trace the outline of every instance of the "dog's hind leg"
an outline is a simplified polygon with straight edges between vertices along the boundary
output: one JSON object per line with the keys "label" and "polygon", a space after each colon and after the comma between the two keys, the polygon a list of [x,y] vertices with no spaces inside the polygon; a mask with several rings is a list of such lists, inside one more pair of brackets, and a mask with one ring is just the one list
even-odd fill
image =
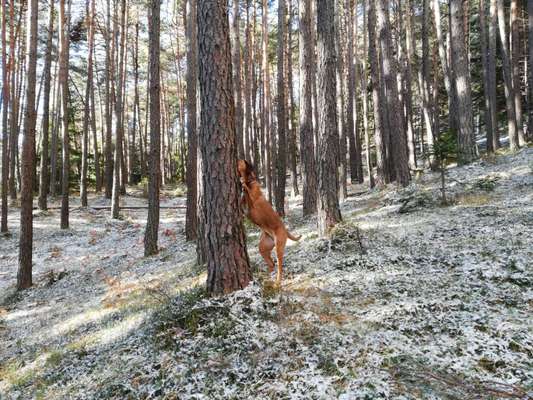
{"label": "dog's hind leg", "polygon": [[276,285],[280,285],[282,277],[283,271],[283,264],[284,250],[286,245],[287,237],[284,235],[277,235],[275,244],[278,263],[278,268],[276,280]]}
{"label": "dog's hind leg", "polygon": [[273,249],[275,244],[273,239],[267,234],[263,231],[260,238],[259,245],[259,251],[262,256],[267,264],[271,274],[274,270],[274,263],[271,256],[272,249]]}

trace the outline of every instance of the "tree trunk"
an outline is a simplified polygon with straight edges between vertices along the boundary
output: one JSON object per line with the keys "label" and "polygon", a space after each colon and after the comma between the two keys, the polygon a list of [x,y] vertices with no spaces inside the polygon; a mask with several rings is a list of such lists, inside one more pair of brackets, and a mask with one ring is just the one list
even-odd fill
{"label": "tree trunk", "polygon": [[44,97],[42,123],[42,141],[41,150],[40,171],[39,192],[38,205],[41,210],[47,210],[47,197],[49,186],[50,174],[48,161],[49,153],[49,140],[50,100],[51,78],[52,45],[54,25],[54,0],[50,1],[48,29],[43,73],[44,89]]}
{"label": "tree trunk", "polygon": [[127,32],[127,26],[125,22],[126,16],[126,0],[121,0],[120,38],[121,42],[119,47],[117,75],[116,83],[117,85],[115,103],[115,142],[114,165],[113,177],[112,200],[111,210],[112,218],[119,219],[119,213],[121,186],[122,182],[121,178],[121,174],[123,170],[123,131],[124,131],[123,118],[124,113],[123,108],[123,72],[125,48]]}
{"label": "tree trunk", "polygon": [[514,99],[515,101],[512,79],[511,63],[510,60],[509,46],[504,5],[504,0],[496,0],[496,4],[498,17],[500,48],[502,61],[502,67],[504,78],[504,82],[506,105],[508,121],[508,131],[510,147],[513,151],[518,149],[518,135],[515,106]]}
{"label": "tree trunk", "polygon": [[90,107],[90,98],[93,82],[93,64],[94,20],[95,0],[91,0],[91,7],[89,11],[89,0],[87,0],[86,11],[87,15],[88,37],[88,53],[87,76],[85,96],[84,114],[82,140],[82,164],[80,184],[80,198],[82,207],[87,207],[88,203],[87,198],[87,178],[88,162],[89,140]]}
{"label": "tree trunk", "polygon": [[106,51],[105,58],[105,130],[105,160],[104,171],[105,197],[111,199],[112,195],[113,175],[113,157],[112,134],[112,101],[111,82],[114,78],[112,73],[113,71],[113,60],[112,51],[113,33],[111,30],[111,19],[110,6],[111,0],[106,0],[106,9],[107,15],[106,20],[105,47]]}
{"label": "tree trunk", "polygon": [[288,92],[290,107],[288,112],[289,112],[290,125],[288,133],[289,137],[289,144],[291,179],[291,184],[292,188],[291,193],[293,197],[299,195],[297,172],[297,149],[296,126],[296,108],[294,92],[293,72],[292,55],[292,35],[293,29],[292,29],[294,10],[291,0],[289,0],[288,34],[288,43],[287,47],[288,51],[287,58],[287,70]]}
{"label": "tree trunk", "polygon": [[396,79],[397,73],[397,63],[395,58],[392,53],[392,43],[389,18],[389,4],[388,0],[379,0],[377,10],[377,25],[382,59],[380,64],[383,71],[383,81],[385,86],[387,106],[391,143],[394,149],[392,156],[396,180],[401,186],[407,186],[410,180],[410,176],[407,157],[408,153],[407,148],[406,137],[402,119],[402,108],[399,100],[397,83]]}
{"label": "tree trunk", "polygon": [[33,235],[33,186],[35,155],[35,132],[36,118],[35,99],[38,31],[38,0],[30,0],[28,5],[27,48],[26,75],[27,79],[25,112],[24,119],[24,132],[22,148],[22,167],[20,228],[19,259],[17,278],[17,290],[29,288],[32,284],[32,257]]}
{"label": "tree trunk", "polygon": [[[405,76],[406,86],[406,99],[405,103],[407,130],[407,140],[409,155],[409,167],[414,170],[417,166],[416,149],[416,141],[413,117],[414,112],[412,87],[413,77],[412,69],[413,69],[415,55],[414,51],[415,47],[415,42],[413,32],[413,7],[412,0],[408,0],[406,3],[406,17],[405,32],[406,58]],[[416,81],[416,74],[415,76],[415,83]]]}
{"label": "tree trunk", "polygon": [[335,14],[335,42],[337,59],[336,66],[336,87],[338,92],[337,99],[338,130],[339,132],[339,157],[338,161],[339,177],[339,201],[344,201],[347,196],[347,121],[348,117],[346,112],[345,99],[345,95],[344,58],[344,44],[342,39],[344,35],[341,14],[341,4],[342,0],[336,0],[335,9],[337,10]]}
{"label": "tree trunk", "polygon": [[262,119],[263,123],[263,127],[265,134],[265,158],[264,173],[268,195],[268,200],[271,201],[272,197],[272,153],[270,144],[271,126],[270,87],[269,65],[268,48],[268,0],[262,0],[262,65],[263,87],[263,102],[264,102]]}
{"label": "tree trunk", "polygon": [[9,145],[8,134],[8,118],[9,96],[9,79],[6,46],[6,32],[7,20],[5,10],[7,10],[7,0],[3,0],[2,4],[3,8],[1,24],[1,44],[2,66],[2,163],[1,192],[1,205],[0,228],[0,232],[4,233],[8,231],[8,191],[9,169],[9,156],[8,149]]}
{"label": "tree trunk", "polygon": [[530,102],[529,107],[528,130],[529,139],[532,140],[533,138],[533,0],[527,0],[528,20],[528,56],[529,54],[528,62],[529,102]]}
{"label": "tree trunk", "polygon": [[286,35],[286,7],[285,0],[278,0],[278,22],[277,55],[277,133],[278,135],[277,146],[278,144],[276,162],[277,160],[277,182],[275,196],[275,204],[276,210],[280,216],[284,216],[286,176],[287,145],[286,138],[286,108],[285,77],[285,57]]}
{"label": "tree trunk", "polygon": [[242,159],[246,158],[244,148],[243,115],[242,86],[241,81],[241,54],[240,31],[240,0],[233,0],[233,22],[232,26],[233,30],[233,58],[234,80],[234,90],[236,101],[236,109],[235,113],[236,121],[236,132],[238,144],[238,157]]}
{"label": "tree trunk", "polygon": [[312,41],[311,20],[311,0],[299,0],[299,59],[300,71],[299,75],[300,93],[300,156],[302,165],[303,201],[303,215],[306,216],[317,212],[317,182],[314,143],[312,99],[313,95],[312,90],[312,83],[314,79],[313,71],[314,45]]}
{"label": "tree trunk", "polygon": [[500,139],[497,116],[497,93],[496,89],[497,85],[496,76],[496,63],[497,41],[498,18],[497,15],[497,0],[490,0],[490,18],[488,32],[489,37],[488,42],[488,57],[487,62],[488,64],[487,79],[489,83],[489,97],[492,128],[492,149],[497,150],[500,146]]}
{"label": "tree trunk", "polygon": [[318,50],[317,77],[318,112],[318,131],[319,137],[318,160],[318,228],[320,236],[326,236],[335,225],[342,220],[339,204],[338,193],[338,167],[337,163],[339,151],[339,142],[336,106],[336,80],[335,71],[336,65],[335,42],[335,22],[334,18],[335,12],[334,2],[330,0],[317,0],[317,46]]}
{"label": "tree trunk", "polygon": [[480,51],[481,55],[484,96],[484,114],[486,134],[486,149],[489,154],[494,152],[493,130],[494,126],[492,119],[493,114],[492,109],[495,105],[491,103],[489,73],[489,49],[487,37],[486,9],[485,0],[480,0],[479,5],[480,42],[481,47]]}
{"label": "tree trunk", "polygon": [[[198,70],[198,53],[196,13],[197,7],[196,0],[188,0],[187,3],[187,58],[187,131],[188,141],[187,174],[187,200],[186,223],[185,233],[187,240],[195,240],[197,236],[198,223],[197,206],[197,154],[198,150],[197,119],[197,92]],[[242,140],[242,126],[241,131],[237,130],[237,135],[241,135]]]}
{"label": "tree trunk", "polygon": [[198,24],[201,107],[200,148],[202,153],[203,185],[204,190],[203,211],[206,218],[206,249],[208,274],[207,281],[208,294],[219,295],[246,287],[252,279],[246,246],[244,230],[239,205],[239,193],[236,173],[237,145],[235,134],[235,126],[234,103],[232,87],[231,60],[227,10],[227,0],[198,0]]}
{"label": "tree trunk", "polygon": [[[365,55],[362,59],[362,73],[360,74],[361,82],[362,99],[363,107],[363,124],[365,139],[366,157],[365,157],[368,176],[369,180],[368,181],[369,187],[372,188],[375,186],[372,167],[370,137],[368,118],[368,88],[367,65],[367,58]],[[366,9],[366,1],[362,1],[363,23],[363,54],[366,55],[368,51],[367,30],[368,21]]]}
{"label": "tree trunk", "polygon": [[518,0],[511,0],[510,15],[511,45],[510,49],[512,81],[514,98],[515,113],[517,129],[518,143],[519,146],[523,146],[526,144],[523,126],[522,104],[521,83],[520,71],[521,53],[520,28],[519,9]]}
{"label": "tree trunk", "polygon": [[65,14],[65,0],[60,0],[60,11],[59,15],[60,21],[60,59],[59,76],[61,96],[62,110],[61,126],[62,132],[62,190],[61,213],[61,218],[60,225],[61,229],[69,229],[69,180],[70,166],[68,121],[69,123],[69,106],[68,102],[69,90],[68,86],[69,52],[69,36],[70,14],[70,1],[68,4],[68,10]]}
{"label": "tree trunk", "polygon": [[151,0],[150,4],[149,29],[149,53],[150,57],[149,72],[149,85],[150,143],[148,175],[148,213],[147,222],[144,240],[144,252],[145,256],[155,255],[158,251],[158,241],[160,194],[161,171],[160,158],[161,137],[160,130],[160,0]]}
{"label": "tree trunk", "polygon": [[451,37],[452,62],[451,67],[454,72],[455,92],[457,96],[458,128],[457,134],[458,146],[458,155],[460,163],[470,163],[476,156],[476,151],[474,138],[472,108],[471,87],[468,63],[468,53],[466,48],[463,22],[464,24],[462,0],[450,0],[450,15]]}
{"label": "tree trunk", "polygon": [[388,183],[390,180],[387,165],[387,156],[386,143],[388,140],[388,123],[385,117],[386,109],[384,99],[384,93],[382,92],[380,64],[376,48],[377,46],[375,0],[365,0],[365,6],[369,4],[368,11],[368,29],[369,47],[368,45],[371,74],[374,123],[374,138],[376,150],[377,168],[377,184],[382,185]]}

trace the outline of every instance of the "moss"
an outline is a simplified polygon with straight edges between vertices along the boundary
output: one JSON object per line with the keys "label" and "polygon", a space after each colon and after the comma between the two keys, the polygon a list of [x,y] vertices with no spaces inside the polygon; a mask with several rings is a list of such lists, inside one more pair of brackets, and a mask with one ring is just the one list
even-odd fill
{"label": "moss", "polygon": [[61,351],[57,350],[53,350],[48,356],[46,360],[46,364],[44,364],[48,367],[55,367],[59,365],[65,354]]}

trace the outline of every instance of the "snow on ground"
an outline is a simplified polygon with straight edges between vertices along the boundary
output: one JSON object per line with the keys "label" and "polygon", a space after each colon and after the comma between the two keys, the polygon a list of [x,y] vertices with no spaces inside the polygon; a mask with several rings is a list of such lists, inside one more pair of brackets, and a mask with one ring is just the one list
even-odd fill
{"label": "snow on ground", "polygon": [[[259,232],[247,224],[250,251],[257,281],[246,289],[223,298],[207,299],[203,289],[205,271],[195,263],[194,245],[183,241],[183,210],[163,210],[160,235],[163,251],[155,257],[142,257],[145,210],[123,210],[123,220],[113,222],[105,211],[76,209],[71,215],[71,230],[60,232],[58,211],[36,214],[34,288],[17,295],[13,290],[17,260],[17,214],[10,214],[11,238],[0,238],[0,399],[145,399],[378,399],[524,399],[533,397],[533,148],[503,156],[448,170],[450,206],[439,204],[438,174],[425,173],[406,189],[367,190],[363,185],[349,188],[353,194],[342,206],[344,222],[336,228],[330,241],[317,238],[314,219],[300,217],[301,198],[291,199],[288,226],[305,237],[298,243],[291,243],[286,250],[286,276],[282,290],[273,288],[256,248]],[[164,205],[183,205],[183,198],[167,196]],[[129,196],[125,204],[144,204],[142,198]]]}

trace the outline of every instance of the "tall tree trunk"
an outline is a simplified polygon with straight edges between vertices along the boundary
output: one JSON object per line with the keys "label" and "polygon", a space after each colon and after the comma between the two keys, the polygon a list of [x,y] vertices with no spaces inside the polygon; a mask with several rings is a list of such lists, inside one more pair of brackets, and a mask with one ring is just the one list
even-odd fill
{"label": "tall tree trunk", "polygon": [[206,246],[208,275],[207,280],[208,294],[217,295],[226,293],[246,287],[252,278],[246,246],[244,230],[239,205],[239,193],[236,173],[237,145],[235,134],[235,125],[234,104],[232,86],[230,46],[226,0],[198,0],[198,24],[201,108],[200,147],[202,154],[203,183],[204,193],[203,210],[206,220]]}
{"label": "tall tree trunk", "polygon": [[278,144],[276,162],[277,160],[277,182],[275,196],[275,202],[276,210],[280,216],[285,215],[284,205],[285,205],[286,169],[287,152],[286,151],[286,104],[285,81],[285,56],[286,34],[286,7],[285,0],[278,0],[278,23],[277,56],[277,133],[278,135],[277,146]]}
{"label": "tall tree trunk", "polygon": [[533,0],[527,0],[528,20],[528,72],[529,102],[530,100],[529,108],[528,127],[528,131],[529,139],[532,140],[533,138]]}
{"label": "tall tree trunk", "polygon": [[69,229],[69,180],[70,168],[69,133],[68,129],[69,115],[69,90],[68,86],[69,64],[69,36],[70,14],[70,1],[68,0],[68,10],[65,14],[65,0],[60,0],[60,14],[59,12],[60,23],[59,27],[60,31],[60,60],[59,75],[62,109],[61,127],[62,133],[62,189],[61,216],[60,225],[61,229]]}
{"label": "tall tree trunk", "polygon": [[[56,197],[58,194],[58,185],[57,183],[58,179],[57,175],[58,171],[58,148],[59,132],[61,121],[61,90],[60,86],[61,84],[58,71],[60,63],[60,59],[61,55],[59,50],[57,53],[56,66],[56,77],[54,85],[52,125],[51,139],[50,144],[50,185],[49,192],[52,197]],[[57,49],[60,49],[60,40],[58,35]]]}
{"label": "tall tree trunk", "polygon": [[487,30],[486,9],[485,0],[480,0],[479,5],[479,15],[481,55],[484,96],[484,114],[486,134],[486,149],[488,153],[494,152],[493,129],[495,124],[493,123],[492,118],[493,114],[492,109],[495,105],[491,103],[489,73],[489,54],[490,54],[487,37],[488,38]]}
{"label": "tall tree trunk", "polygon": [[[197,92],[198,70],[198,51],[196,13],[197,7],[196,0],[188,0],[187,3],[187,76],[187,131],[188,140],[187,175],[187,197],[186,226],[185,231],[187,240],[195,240],[197,236],[198,223],[197,202],[197,155],[198,151],[197,118]],[[237,135],[242,135],[242,126],[241,131],[237,130]]]}
{"label": "tall tree trunk", "polygon": [[80,184],[80,198],[82,207],[87,207],[88,203],[87,198],[87,180],[88,162],[89,140],[90,107],[90,98],[93,82],[93,64],[94,20],[95,0],[91,0],[91,5],[89,11],[89,0],[87,0],[86,8],[88,32],[88,53],[87,76],[85,95],[85,99],[82,141],[82,164]]}
{"label": "tall tree trunk", "polygon": [[32,284],[32,257],[33,235],[33,188],[35,156],[35,133],[36,117],[35,100],[36,78],[38,26],[38,0],[30,0],[28,9],[27,44],[27,54],[26,71],[27,81],[25,101],[24,132],[22,148],[22,167],[20,228],[19,259],[17,278],[17,290],[29,288]]}
{"label": "tall tree trunk", "polygon": [[497,108],[497,93],[496,88],[497,84],[496,77],[496,63],[497,41],[498,20],[497,11],[497,0],[490,0],[490,16],[488,32],[488,57],[487,62],[488,64],[487,79],[489,83],[489,97],[492,128],[492,146],[495,151],[500,147],[500,139],[497,116],[498,111]]}
{"label": "tall tree trunk", "polygon": [[8,132],[8,118],[9,96],[9,79],[6,46],[6,31],[7,21],[5,9],[7,11],[7,0],[3,0],[2,3],[3,10],[1,24],[1,45],[2,67],[2,163],[1,192],[1,205],[0,228],[0,232],[4,233],[8,231],[8,191],[9,169],[9,156],[8,149],[9,145]]}
{"label": "tall tree trunk", "polygon": [[269,67],[268,46],[269,35],[268,24],[268,0],[262,0],[262,65],[263,87],[263,99],[264,103],[262,121],[263,119],[263,127],[265,134],[265,144],[266,144],[264,173],[267,189],[269,202],[272,198],[272,191],[273,187],[272,182],[272,153],[270,143],[271,130],[270,83]]}
{"label": "tall tree trunk", "polygon": [[289,0],[288,34],[288,43],[287,47],[288,51],[287,58],[287,72],[288,92],[290,107],[288,113],[289,113],[290,125],[288,133],[289,137],[289,144],[291,179],[291,184],[292,188],[291,192],[292,196],[298,196],[299,192],[297,174],[297,149],[296,126],[296,106],[294,96],[293,68],[292,59],[292,35],[293,31],[292,27],[294,11],[292,0]]}
{"label": "tall tree trunk", "polygon": [[508,121],[508,131],[510,147],[512,151],[518,149],[518,130],[517,126],[515,105],[514,101],[515,99],[512,78],[512,74],[510,58],[509,45],[507,30],[504,4],[504,0],[496,0],[498,19],[500,47],[502,62],[502,67],[504,79],[505,96]]}
{"label": "tall tree trunk", "polygon": [[319,143],[318,154],[318,229],[321,236],[327,235],[334,226],[342,220],[339,204],[338,193],[338,167],[337,163],[339,151],[339,142],[336,106],[336,82],[335,69],[336,65],[335,42],[335,23],[334,19],[335,11],[334,2],[330,0],[317,0],[317,45],[318,49],[317,80],[318,108],[319,115],[318,120]]}
{"label": "tall tree trunk", "polygon": [[341,15],[342,11],[342,0],[336,0],[335,9],[337,10],[335,14],[335,42],[337,59],[336,66],[336,87],[338,92],[337,101],[338,128],[339,132],[339,157],[338,161],[339,177],[339,201],[344,201],[347,197],[347,122],[348,117],[346,112],[345,99],[345,95],[344,58],[344,42],[342,39],[344,35]]}
{"label": "tall tree trunk", "polygon": [[380,62],[377,52],[376,15],[376,6],[374,0],[365,0],[365,8],[368,3],[368,29],[369,47],[368,45],[371,74],[374,123],[374,138],[376,150],[377,168],[377,184],[382,185],[390,181],[387,165],[387,157],[386,144],[388,140],[388,122],[385,116],[386,112],[386,108],[384,100],[384,93],[382,92]]}
{"label": "tall tree trunk", "polygon": [[[372,167],[371,152],[370,136],[368,118],[368,88],[367,65],[367,57],[363,56],[361,65],[362,71],[360,75],[361,81],[361,85],[363,109],[363,124],[365,139],[366,156],[365,157],[367,171],[369,180],[368,179],[369,188],[374,188],[375,184]],[[362,1],[363,25],[363,54],[366,55],[368,51],[367,29],[368,21],[366,6],[366,1]]]}
{"label": "tall tree trunk", "polygon": [[300,71],[299,75],[300,93],[300,156],[302,164],[303,202],[303,215],[306,216],[317,212],[317,182],[315,158],[313,125],[312,92],[312,83],[314,79],[313,71],[314,45],[312,41],[311,20],[311,0],[299,0],[299,61]]}
{"label": "tall tree trunk", "polygon": [[138,19],[135,23],[135,42],[133,52],[132,62],[134,71],[134,97],[132,109],[132,122],[129,149],[129,183],[134,184],[138,182],[138,161],[139,159],[137,153],[137,134],[139,123],[140,114],[139,111],[139,92],[138,88],[139,72],[139,63],[138,61],[139,47],[138,43],[139,39],[139,22]]}
{"label": "tall tree trunk", "polygon": [[[409,155],[409,167],[414,170],[417,166],[416,149],[416,138],[413,117],[414,112],[412,87],[413,79],[413,69],[415,54],[415,41],[413,33],[413,7],[412,0],[408,0],[406,3],[405,31],[406,63],[405,70],[406,92],[405,109],[406,107],[407,140]],[[417,81],[415,73],[415,82]]]}
{"label": "tall tree trunk", "polygon": [[49,152],[49,140],[50,100],[51,78],[52,45],[54,26],[54,6],[55,0],[50,1],[47,41],[43,73],[44,89],[44,97],[42,123],[42,139],[40,167],[39,196],[38,201],[38,205],[41,210],[47,210],[47,196],[49,188],[49,180],[50,174],[48,162]]}
{"label": "tall tree trunk", "polygon": [[[357,83],[356,76],[356,62],[354,59],[354,48],[357,44],[354,38],[354,29],[357,30],[357,22],[353,22],[357,17],[354,12],[356,5],[353,0],[346,0],[345,5],[345,14],[348,43],[347,44],[347,86],[346,119],[347,136],[349,145],[350,175],[352,183],[363,183],[361,152],[361,148],[357,144],[357,126],[355,125],[357,113],[357,109],[355,100]],[[366,87],[361,89],[365,91]]]}
{"label": "tall tree trunk", "polygon": [[160,196],[161,169],[160,160],[160,144],[161,140],[160,127],[160,19],[160,0],[151,0],[150,5],[150,14],[148,19],[149,27],[149,52],[150,56],[149,77],[150,146],[148,174],[148,213],[146,229],[144,239],[144,252],[145,256],[155,255],[158,251],[158,240]]}
{"label": "tall tree trunk", "polygon": [[105,197],[111,199],[112,195],[113,175],[113,157],[112,134],[112,101],[111,82],[113,78],[113,60],[112,51],[113,33],[111,29],[111,0],[106,0],[106,14],[105,47],[106,51],[105,58],[105,130],[105,146],[104,156],[105,154],[104,170]]}
{"label": "tall tree trunk", "polygon": [[471,87],[468,63],[468,52],[466,48],[464,32],[464,20],[462,0],[450,0],[450,15],[451,37],[452,62],[451,67],[454,72],[454,78],[455,92],[457,96],[458,126],[457,136],[458,142],[459,163],[470,163],[476,156],[476,151],[474,138],[472,108]]}
{"label": "tall tree trunk", "polygon": [[[94,158],[95,170],[96,192],[100,193],[102,189],[101,167],[100,164],[100,156],[98,146],[98,141],[96,123],[96,108],[97,106],[95,100],[94,87],[94,83],[91,88],[90,96],[91,104],[91,130],[93,138],[93,146]],[[96,69],[93,62],[93,71]],[[94,47],[94,41],[93,44]]]}
{"label": "tall tree trunk", "polygon": [[407,157],[407,146],[405,132],[402,119],[402,108],[399,100],[397,83],[396,78],[398,69],[396,60],[392,53],[392,42],[390,29],[389,12],[389,5],[388,0],[379,0],[377,10],[377,25],[382,59],[380,64],[383,71],[383,80],[386,92],[387,110],[391,139],[391,143],[394,149],[392,156],[397,183],[405,187],[410,181],[410,176]]}
{"label": "tall tree trunk", "polygon": [[243,118],[242,84],[241,83],[241,55],[240,32],[240,0],[233,0],[233,22],[232,26],[233,30],[233,59],[234,81],[234,90],[236,101],[236,108],[235,112],[236,122],[236,132],[238,144],[238,152],[239,158],[244,159],[245,157],[244,145]]}
{"label": "tall tree trunk", "polygon": [[520,28],[519,9],[518,0],[511,0],[510,15],[511,47],[510,45],[511,68],[513,89],[514,98],[515,114],[517,127],[518,145],[523,146],[526,144],[523,126],[522,104],[521,83],[520,71],[521,53]]}
{"label": "tall tree trunk", "polygon": [[118,63],[116,84],[117,84],[115,103],[115,142],[114,165],[113,178],[112,199],[111,210],[112,218],[117,219],[119,218],[120,197],[122,180],[121,179],[123,149],[123,132],[124,128],[123,121],[123,117],[124,113],[123,108],[123,72],[125,48],[127,32],[127,27],[125,22],[126,16],[126,0],[121,0],[120,39],[120,44],[118,54]]}

